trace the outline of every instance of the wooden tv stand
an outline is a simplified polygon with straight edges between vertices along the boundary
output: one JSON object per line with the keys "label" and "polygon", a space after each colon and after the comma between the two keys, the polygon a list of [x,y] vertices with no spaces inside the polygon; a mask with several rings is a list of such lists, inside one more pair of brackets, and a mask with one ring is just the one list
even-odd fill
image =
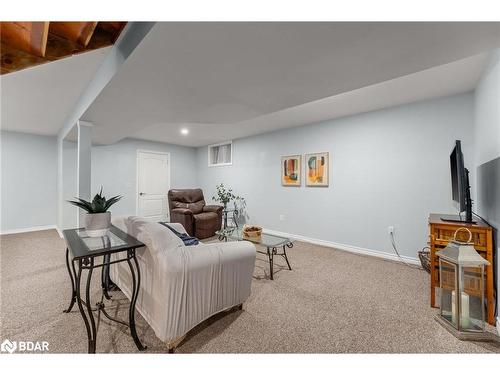
{"label": "wooden tv stand", "polygon": [[[430,262],[431,276],[431,307],[438,307],[436,293],[439,286],[439,261],[435,253],[447,246],[449,240],[453,239],[455,231],[459,228],[465,227],[472,231],[474,246],[480,255],[490,262],[490,266],[487,266],[485,270],[486,283],[485,288],[485,297],[487,300],[487,310],[486,315],[488,323],[494,325],[495,321],[494,313],[495,309],[494,292],[494,282],[493,243],[493,232],[491,227],[478,218],[476,224],[470,224],[455,222],[443,221],[440,214],[430,214],[429,219]],[[468,241],[468,233],[465,231],[460,231],[457,235],[457,240]]]}

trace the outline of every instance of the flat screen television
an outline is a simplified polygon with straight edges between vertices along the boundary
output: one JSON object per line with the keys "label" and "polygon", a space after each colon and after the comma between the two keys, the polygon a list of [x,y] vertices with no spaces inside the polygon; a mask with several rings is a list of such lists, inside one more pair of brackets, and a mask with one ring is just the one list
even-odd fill
{"label": "flat screen television", "polygon": [[[464,159],[461,146],[461,141],[456,139],[455,145],[450,155],[450,164],[452,193],[452,200],[456,202],[459,210],[459,215],[443,215],[440,219],[447,221],[461,222],[474,223],[472,216],[472,202],[470,194],[469,173],[468,169],[464,165]],[[461,214],[465,211],[465,215]]]}

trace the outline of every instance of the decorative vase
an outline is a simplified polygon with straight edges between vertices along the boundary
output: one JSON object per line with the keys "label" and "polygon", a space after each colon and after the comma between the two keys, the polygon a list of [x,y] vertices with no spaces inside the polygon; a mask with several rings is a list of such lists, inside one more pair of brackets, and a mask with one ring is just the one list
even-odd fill
{"label": "decorative vase", "polygon": [[105,212],[103,213],[86,214],[85,219],[85,228],[87,233],[89,237],[100,237],[106,235],[110,227],[111,219],[111,212]]}

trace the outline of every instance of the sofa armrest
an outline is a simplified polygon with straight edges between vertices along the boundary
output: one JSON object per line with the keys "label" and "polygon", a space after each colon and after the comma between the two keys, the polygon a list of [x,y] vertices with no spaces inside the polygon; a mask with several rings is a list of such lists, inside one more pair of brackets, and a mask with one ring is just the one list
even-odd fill
{"label": "sofa armrest", "polygon": [[223,206],[215,205],[205,205],[203,208],[203,212],[213,212],[217,213],[222,212]]}
{"label": "sofa armrest", "polygon": [[231,241],[227,242],[215,242],[206,244],[200,243],[202,244],[196,246],[201,246],[206,249],[213,248],[223,252],[223,257],[231,257],[236,259],[241,258],[239,259],[245,258],[251,262],[250,273],[250,279],[253,272],[256,255],[256,246],[252,242],[248,241]]}

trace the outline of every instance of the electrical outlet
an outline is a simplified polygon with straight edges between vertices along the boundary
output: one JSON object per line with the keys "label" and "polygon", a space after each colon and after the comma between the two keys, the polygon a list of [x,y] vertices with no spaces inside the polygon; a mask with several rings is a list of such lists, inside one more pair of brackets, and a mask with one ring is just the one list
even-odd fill
{"label": "electrical outlet", "polygon": [[388,229],[388,234],[394,234],[395,230],[394,226],[388,226],[387,231]]}
{"label": "electrical outlet", "polygon": [[279,218],[281,222],[282,221],[285,221],[285,217],[286,218],[284,214],[280,214]]}

